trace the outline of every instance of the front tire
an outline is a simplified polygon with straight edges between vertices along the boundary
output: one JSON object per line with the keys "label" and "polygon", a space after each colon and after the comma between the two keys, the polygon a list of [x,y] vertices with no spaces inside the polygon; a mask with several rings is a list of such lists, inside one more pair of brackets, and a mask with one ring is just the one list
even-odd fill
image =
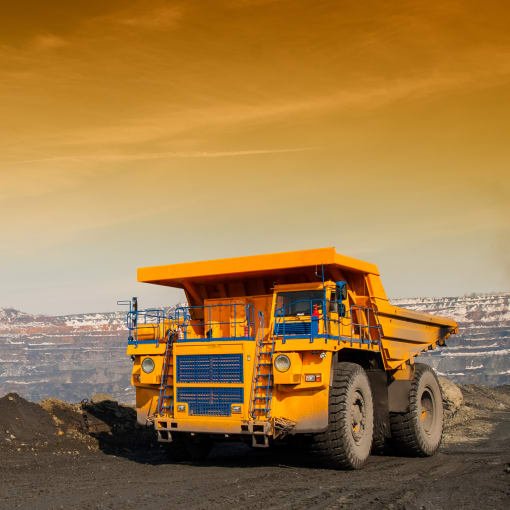
{"label": "front tire", "polygon": [[328,428],[324,433],[316,434],[312,440],[312,451],[319,455],[325,465],[332,468],[343,469],[357,469],[361,468],[369,456],[372,444],[374,421],[372,394],[368,378],[362,367],[353,363],[341,362],[337,364],[333,377],[333,384],[330,390],[328,411]]}
{"label": "front tire", "polygon": [[409,410],[405,413],[390,413],[392,441],[400,453],[412,456],[431,456],[435,454],[441,443],[443,428],[443,410],[441,389],[435,373],[427,364],[416,363],[414,375],[409,394]]}

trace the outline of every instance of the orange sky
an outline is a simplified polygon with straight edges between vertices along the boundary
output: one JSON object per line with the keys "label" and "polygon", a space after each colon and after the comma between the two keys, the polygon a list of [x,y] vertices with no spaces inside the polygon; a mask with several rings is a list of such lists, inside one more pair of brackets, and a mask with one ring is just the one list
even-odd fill
{"label": "orange sky", "polygon": [[21,0],[4,4],[0,16],[0,208],[2,214],[0,254],[0,304],[34,312],[58,313],[115,309],[115,299],[139,295],[146,304],[172,304],[177,294],[135,283],[137,266],[335,245],[339,252],[378,264],[389,296],[452,295],[475,291],[509,290],[510,37],[507,2],[483,1],[314,1],[241,0],[205,1],[117,0],[57,1]]}

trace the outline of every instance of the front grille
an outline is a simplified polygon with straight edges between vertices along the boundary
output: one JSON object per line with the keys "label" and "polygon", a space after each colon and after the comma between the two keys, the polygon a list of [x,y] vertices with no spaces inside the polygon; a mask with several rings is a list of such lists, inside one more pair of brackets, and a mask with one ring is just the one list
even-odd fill
{"label": "front grille", "polygon": [[275,324],[275,335],[279,336],[286,335],[311,335],[311,322],[299,321],[294,322],[290,322],[282,323],[280,322]]}
{"label": "front grille", "polygon": [[181,355],[177,356],[177,383],[243,383],[243,354],[213,354],[211,355]]}
{"label": "front grille", "polygon": [[188,410],[190,415],[231,416],[231,404],[244,404],[244,393],[243,388],[226,388],[182,387],[177,389],[177,403],[188,403]]}

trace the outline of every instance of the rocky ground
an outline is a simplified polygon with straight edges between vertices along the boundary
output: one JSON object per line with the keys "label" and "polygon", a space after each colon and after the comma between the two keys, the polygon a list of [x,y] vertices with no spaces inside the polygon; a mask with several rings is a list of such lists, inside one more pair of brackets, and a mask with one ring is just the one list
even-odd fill
{"label": "rocky ground", "polygon": [[35,405],[12,393],[0,398],[0,508],[60,509],[161,508],[183,507],[193,509],[230,508],[347,508],[404,509],[508,508],[510,497],[510,386],[491,388],[476,386],[457,386],[442,380],[448,419],[440,453],[433,457],[420,459],[391,456],[371,457],[363,471],[343,472],[319,468],[307,459],[288,451],[251,449],[241,444],[217,444],[205,462],[169,462],[164,450],[154,442],[151,430],[136,426],[134,409],[98,396],[91,401],[73,405],[50,399]]}

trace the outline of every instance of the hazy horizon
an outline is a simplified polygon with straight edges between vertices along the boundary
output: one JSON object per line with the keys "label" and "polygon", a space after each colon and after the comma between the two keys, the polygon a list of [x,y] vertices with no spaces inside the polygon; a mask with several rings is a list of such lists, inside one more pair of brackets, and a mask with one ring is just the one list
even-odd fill
{"label": "hazy horizon", "polygon": [[55,314],[114,309],[116,300],[138,295],[142,304],[170,304],[179,298],[176,291],[136,283],[136,267],[283,251],[335,246],[338,252],[377,264],[388,296],[453,296],[476,292],[504,292],[510,289],[510,121],[510,37],[507,2],[446,0],[438,4],[417,0],[382,2],[242,0],[192,2],[164,0],[90,0],[84,3],[26,0],[3,5],[4,25],[0,37],[0,210],[2,214],[0,254],[0,305],[29,312]]}
{"label": "hazy horizon", "polygon": [[[25,310],[10,306],[1,306],[0,310],[12,310],[33,315],[39,315],[53,317],[88,314],[97,314],[123,312],[127,311],[126,307],[114,304],[113,308],[102,310],[86,310],[67,313],[41,313],[41,312]],[[432,295],[424,296],[407,296],[389,297],[389,300],[395,302],[403,300],[422,299],[460,298],[464,297],[502,295],[508,294],[508,291],[496,291],[492,292],[477,292],[465,293],[461,295],[437,296]],[[161,308],[172,307],[181,303],[185,303],[186,299],[183,292],[181,297],[172,301],[162,299],[158,302],[148,301],[143,303],[143,298],[137,297],[142,307],[152,308],[157,307]]]}

